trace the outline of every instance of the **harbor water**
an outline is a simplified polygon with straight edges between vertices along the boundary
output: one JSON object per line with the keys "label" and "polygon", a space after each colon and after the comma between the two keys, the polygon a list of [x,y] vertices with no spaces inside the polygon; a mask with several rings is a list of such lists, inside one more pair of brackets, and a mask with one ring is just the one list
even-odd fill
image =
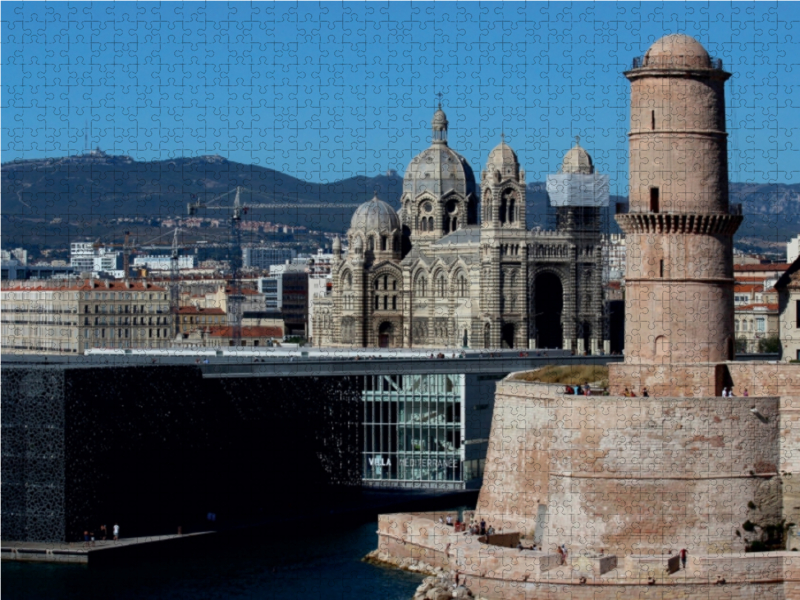
{"label": "harbor water", "polygon": [[201,599],[242,599],[409,600],[422,580],[421,575],[375,566],[362,562],[361,558],[377,547],[376,521],[362,524],[339,524],[334,522],[307,523],[301,528],[259,529],[231,538],[221,537],[220,544],[200,556],[180,557],[164,561],[96,568],[79,565],[62,565],[3,562],[0,584],[3,600],[154,599],[178,600]]}

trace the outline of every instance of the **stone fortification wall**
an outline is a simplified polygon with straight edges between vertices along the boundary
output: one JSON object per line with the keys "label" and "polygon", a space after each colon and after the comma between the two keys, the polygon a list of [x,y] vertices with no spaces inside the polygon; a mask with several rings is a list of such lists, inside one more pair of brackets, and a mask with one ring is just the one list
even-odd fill
{"label": "stone fortification wall", "polygon": [[612,395],[621,395],[626,388],[640,395],[643,387],[647,387],[651,396],[658,397],[672,396],[689,397],[720,396],[724,387],[732,388],[737,397],[742,397],[746,389],[749,397],[791,395],[794,391],[800,396],[800,366],[786,363],[727,362],[698,364],[694,363],[655,364],[613,363],[609,365],[610,391]]}
{"label": "stone fortification wall", "polygon": [[423,513],[382,515],[379,522],[377,558],[385,562],[433,572],[438,568],[449,574],[449,579],[467,586],[475,596],[493,600],[577,598],[582,599],[615,598],[619,600],[707,598],[712,600],[756,598],[771,600],[798,598],[797,582],[800,578],[800,561],[796,552],[742,553],[707,555],[691,555],[685,570],[670,573],[664,568],[674,555],[630,555],[622,558],[607,554],[602,556],[572,549],[566,563],[554,552],[521,550],[484,543],[479,536],[449,534],[448,527],[439,525]]}
{"label": "stone fortification wall", "polygon": [[[753,516],[748,502],[757,505],[761,523],[779,523],[782,510],[779,402],[779,398],[654,398],[588,397],[553,394],[552,387],[515,380],[511,376],[498,386],[486,472],[476,514],[499,529],[531,533],[550,550],[558,544],[619,554],[661,554],[671,549],[685,547],[702,554],[745,550],[741,525]],[[749,410],[756,403],[760,417]]]}

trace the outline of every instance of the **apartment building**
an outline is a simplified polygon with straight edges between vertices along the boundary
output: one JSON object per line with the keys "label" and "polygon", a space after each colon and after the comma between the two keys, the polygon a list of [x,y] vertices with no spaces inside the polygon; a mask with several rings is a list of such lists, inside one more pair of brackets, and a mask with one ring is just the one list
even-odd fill
{"label": "apartment building", "polygon": [[55,353],[78,354],[89,348],[165,348],[171,345],[172,318],[170,314],[168,292],[164,287],[145,282],[82,280],[70,281],[14,282],[4,285],[0,293],[3,309],[1,317],[3,351],[14,353]]}

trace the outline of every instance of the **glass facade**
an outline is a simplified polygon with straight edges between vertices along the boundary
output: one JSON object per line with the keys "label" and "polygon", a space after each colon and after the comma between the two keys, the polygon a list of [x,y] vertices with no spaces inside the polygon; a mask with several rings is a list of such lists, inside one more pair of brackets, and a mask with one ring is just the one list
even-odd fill
{"label": "glass facade", "polygon": [[464,488],[463,463],[465,376],[461,374],[399,375],[370,375],[364,377],[363,400],[363,437],[362,470],[364,485],[398,487]]}

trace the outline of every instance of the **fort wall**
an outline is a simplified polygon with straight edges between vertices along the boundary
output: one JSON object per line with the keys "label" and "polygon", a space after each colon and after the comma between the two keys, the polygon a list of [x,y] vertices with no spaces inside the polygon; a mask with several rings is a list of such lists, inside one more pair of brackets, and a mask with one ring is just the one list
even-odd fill
{"label": "fort wall", "polygon": [[[485,479],[476,513],[497,529],[534,533],[547,549],[560,545],[624,554],[661,554],[680,545],[702,554],[744,551],[742,523],[754,517],[749,502],[759,507],[759,519],[765,523],[779,523],[782,513],[781,440],[780,400],[776,397],[742,398],[660,398],[590,397],[553,394],[553,387],[517,380],[510,376],[498,386]],[[759,416],[750,410],[755,403]]]}

